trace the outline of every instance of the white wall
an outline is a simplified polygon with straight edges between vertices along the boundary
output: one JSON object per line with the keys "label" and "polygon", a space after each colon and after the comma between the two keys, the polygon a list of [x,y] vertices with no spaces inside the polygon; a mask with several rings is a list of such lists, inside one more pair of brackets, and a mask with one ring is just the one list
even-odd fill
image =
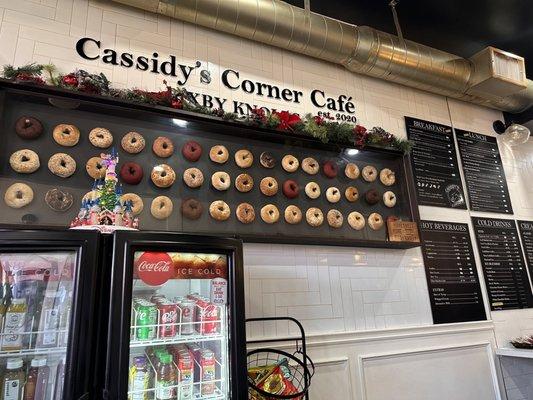
{"label": "white wall", "polygon": [[[420,248],[404,251],[313,246],[291,246],[246,244],[245,249],[246,306],[248,316],[292,315],[302,320],[309,334],[312,357],[317,361],[317,375],[313,382],[313,399],[401,399],[495,399],[500,398],[498,383],[499,365],[493,354],[493,347],[506,345],[510,337],[533,332],[533,310],[491,312],[494,321],[436,326],[431,325],[431,315]],[[237,94],[221,86],[216,74],[226,68],[237,68],[246,78],[275,83],[297,89],[322,88],[332,95],[347,94],[354,97],[359,121],[368,127],[381,126],[400,136],[406,136],[403,116],[407,115],[492,135],[492,121],[502,118],[499,112],[350,73],[341,67],[215,32],[105,1],[85,0],[0,0],[0,64],[54,63],[64,72],[79,68],[106,73],[115,86],[155,90],[163,87],[162,76],[83,60],[75,53],[74,46],[79,37],[89,36],[103,41],[103,47],[145,54],[157,50],[161,56],[175,54],[181,63],[192,64],[198,59],[207,65],[216,78],[209,87],[200,84],[196,73],[191,79],[188,89],[249,102],[288,108],[284,103],[269,103],[252,95]],[[533,160],[533,141],[514,152],[501,148],[516,217],[533,219]],[[506,361],[504,372],[513,399],[527,399],[528,366],[519,367]],[[469,222],[471,212],[421,207],[422,218]],[[251,326],[249,336],[255,338],[284,336],[290,333],[286,323]],[[306,99],[300,106],[290,106],[291,111],[304,113],[316,111]],[[413,376],[424,376],[423,380],[412,381]]]}

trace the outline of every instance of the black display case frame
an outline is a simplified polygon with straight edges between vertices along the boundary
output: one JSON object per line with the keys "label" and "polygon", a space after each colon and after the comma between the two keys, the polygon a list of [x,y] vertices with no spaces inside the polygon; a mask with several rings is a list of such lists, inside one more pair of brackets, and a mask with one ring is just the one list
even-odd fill
{"label": "black display case frame", "polygon": [[241,241],[235,239],[161,232],[136,232],[116,231],[113,240],[113,256],[111,266],[111,280],[107,344],[106,373],[102,398],[116,400],[124,399],[128,389],[129,351],[132,297],[134,255],[135,251],[182,252],[194,252],[218,254],[227,256],[228,274],[228,306],[230,313],[229,335],[230,381],[233,399],[247,399],[246,340],[243,257]]}
{"label": "black display case frame", "polygon": [[[88,94],[49,86],[17,83],[0,78],[0,115],[4,115],[4,109],[6,96],[13,95],[20,97],[31,96],[33,100],[48,104],[50,100],[62,102],[68,107],[75,107],[80,110],[111,116],[119,115],[125,118],[139,118],[139,112],[144,121],[156,121],[170,118],[201,123],[207,131],[211,127],[216,128],[217,132],[233,137],[257,140],[320,151],[342,152],[346,147],[335,143],[323,143],[316,139],[294,132],[283,132],[251,126],[221,118],[156,105],[142,104],[106,96]],[[220,236],[234,236],[246,242],[296,244],[332,245],[358,247],[388,248],[405,249],[419,246],[419,243],[407,242],[396,242],[363,238],[353,239],[339,236],[330,230],[331,234],[309,237],[298,235],[287,235],[260,233],[220,233]],[[377,160],[381,158],[396,158],[401,166],[403,179],[399,184],[407,195],[403,202],[408,210],[410,220],[419,223],[419,213],[409,155],[394,149],[367,147],[358,150]],[[24,227],[23,224],[9,224],[15,227]],[[256,209],[256,218],[259,218],[259,209]],[[182,233],[189,233],[186,229]]]}

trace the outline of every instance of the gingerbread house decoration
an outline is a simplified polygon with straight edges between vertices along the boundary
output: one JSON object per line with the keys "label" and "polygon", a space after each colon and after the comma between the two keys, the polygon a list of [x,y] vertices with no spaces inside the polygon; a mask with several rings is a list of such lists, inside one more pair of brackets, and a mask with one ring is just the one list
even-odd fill
{"label": "gingerbread house decoration", "polygon": [[95,180],[92,190],[84,197],[78,214],[72,221],[70,225],[71,229],[97,229],[106,233],[119,229],[130,229],[134,230],[138,229],[139,223],[138,218],[134,217],[132,213],[132,204],[128,201],[125,202],[121,201],[122,190],[115,171],[119,160],[118,154],[113,148],[110,154],[101,153],[102,165],[106,167],[106,172],[104,180]]}

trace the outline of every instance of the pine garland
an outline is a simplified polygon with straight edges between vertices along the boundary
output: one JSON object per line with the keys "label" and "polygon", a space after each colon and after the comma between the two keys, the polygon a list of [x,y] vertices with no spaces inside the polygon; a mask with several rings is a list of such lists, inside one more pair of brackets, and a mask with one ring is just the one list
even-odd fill
{"label": "pine garland", "polygon": [[[317,139],[324,143],[331,142],[348,146],[353,146],[361,148],[367,146],[397,149],[406,154],[411,151],[412,145],[410,141],[399,138],[379,127],[375,127],[368,131],[364,126],[328,120],[322,117],[307,114],[302,118],[297,114],[286,111],[267,112],[263,109],[259,108],[252,110],[251,114],[243,117],[225,111],[221,109],[213,109],[201,106],[185,88],[171,87],[164,80],[165,90],[157,92],[151,92],[139,89],[116,89],[111,87],[111,83],[103,73],[97,74],[91,74],[83,70],[77,70],[65,75],[58,74],[55,65],[45,65],[33,63],[16,68],[10,65],[5,66],[3,70],[3,77],[17,82],[40,84],[48,84],[56,87],[88,93],[102,95],[139,103],[170,107],[206,115],[216,116],[225,120],[238,122],[251,126],[293,132],[309,136]],[[45,72],[48,76],[42,76]]]}

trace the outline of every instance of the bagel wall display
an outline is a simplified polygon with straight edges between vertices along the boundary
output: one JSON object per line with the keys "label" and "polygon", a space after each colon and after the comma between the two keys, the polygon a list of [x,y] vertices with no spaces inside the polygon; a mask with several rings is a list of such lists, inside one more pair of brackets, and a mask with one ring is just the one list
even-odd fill
{"label": "bagel wall display", "polygon": [[66,225],[78,212],[73,206],[88,196],[86,189],[95,180],[104,178],[105,170],[100,155],[103,149],[115,148],[121,159],[116,171],[122,184],[122,198],[132,201],[132,212],[140,217],[143,229],[164,230],[241,236],[244,240],[336,244],[374,242],[387,247],[387,219],[414,221],[412,198],[403,155],[395,152],[347,149],[289,140],[282,141],[267,133],[250,137],[251,128],[230,126],[212,121],[188,121],[178,124],[166,116],[144,118],[142,113],[131,113],[126,109],[115,114],[101,112],[103,107],[96,104],[79,109],[60,109],[43,102],[27,102],[18,97],[10,101],[7,95],[3,121],[5,134],[10,137],[0,154],[4,159],[0,177],[0,182],[4,197],[3,208],[11,210],[2,223],[21,224],[24,217],[39,225]]}

